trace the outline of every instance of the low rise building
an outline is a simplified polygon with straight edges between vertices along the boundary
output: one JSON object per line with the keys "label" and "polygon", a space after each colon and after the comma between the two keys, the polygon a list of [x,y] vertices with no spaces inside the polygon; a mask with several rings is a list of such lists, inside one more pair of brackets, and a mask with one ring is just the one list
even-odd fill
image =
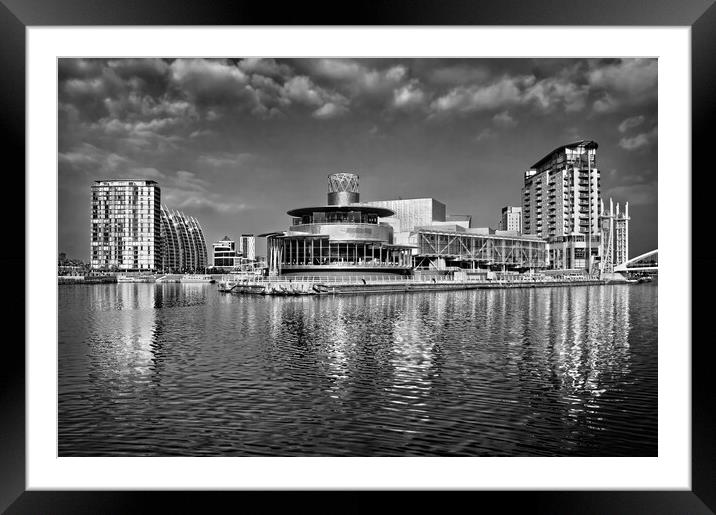
{"label": "low rise building", "polygon": [[534,236],[526,236],[512,231],[497,231],[487,228],[475,228],[465,229],[459,226],[448,227],[432,226],[416,228],[417,250],[414,258],[416,268],[441,270],[454,267],[464,269],[527,271],[544,269],[548,266],[547,241]]}
{"label": "low rise building", "polygon": [[224,236],[222,239],[212,244],[213,250],[213,267],[220,268],[233,268],[238,265],[239,254],[236,247],[236,242],[232,240],[229,236]]}

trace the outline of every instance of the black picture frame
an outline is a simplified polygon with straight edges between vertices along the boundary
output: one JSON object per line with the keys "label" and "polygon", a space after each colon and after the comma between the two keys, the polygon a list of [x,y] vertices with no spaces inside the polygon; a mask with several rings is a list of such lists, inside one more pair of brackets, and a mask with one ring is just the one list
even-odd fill
{"label": "black picture frame", "polygon": [[[17,189],[19,170],[25,170],[25,29],[30,26],[151,25],[456,25],[691,26],[692,60],[692,170],[710,171],[709,128],[716,123],[716,7],[713,0],[651,0],[551,0],[454,0],[438,2],[426,0],[389,0],[348,4],[319,1],[287,3],[279,8],[272,4],[223,0],[124,0],[0,0],[0,54],[3,66],[0,82],[0,132],[6,153],[6,179],[12,177]],[[691,345],[692,371],[692,491],[471,492],[451,493],[448,502],[443,496],[414,492],[400,497],[404,508],[438,506],[442,509],[465,502],[484,508],[497,503],[502,510],[525,506],[535,513],[716,513],[716,385],[711,379],[713,337],[704,329],[710,303],[696,293],[704,293],[708,280],[692,290],[692,341],[664,342],[669,345]],[[19,338],[7,338],[4,344],[0,383],[0,509],[10,513],[140,513],[162,507],[162,511],[208,510],[227,501],[236,508],[254,500],[264,504],[263,512],[275,506],[277,500],[272,492],[127,492],[25,491],[25,352]],[[382,502],[383,492],[319,492],[287,492],[280,501],[289,505],[305,504],[319,510],[322,505],[343,511],[361,511]],[[20,269],[32,274],[25,264],[25,225],[17,222],[18,213],[24,213],[25,186],[22,195],[14,194],[18,206],[4,202],[5,216],[13,222],[7,230],[5,250],[0,257],[2,269],[14,279]],[[708,187],[694,188],[697,174],[692,174],[692,241],[707,232],[698,230],[709,218]],[[11,293],[2,296],[2,310],[8,322],[24,303],[25,293],[13,280]],[[694,270],[713,270],[716,260],[713,256],[689,254],[690,249],[683,249]],[[683,174],[688,181],[687,171],[660,171]]]}

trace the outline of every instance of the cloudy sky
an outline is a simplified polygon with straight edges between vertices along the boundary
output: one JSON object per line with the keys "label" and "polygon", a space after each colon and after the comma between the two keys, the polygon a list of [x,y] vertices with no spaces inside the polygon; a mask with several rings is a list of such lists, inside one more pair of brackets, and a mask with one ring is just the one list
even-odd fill
{"label": "cloudy sky", "polygon": [[154,179],[161,185],[163,204],[199,218],[209,245],[221,237],[286,229],[290,208],[324,203],[328,173],[347,171],[359,173],[362,201],[431,196],[447,204],[449,213],[473,215],[473,225],[495,227],[502,205],[519,205],[524,171],[555,147],[581,139],[597,140],[603,197],[631,203],[631,256],[657,247],[657,63],[655,59],[115,59],[60,59],[59,64],[59,250],[86,261],[89,253],[90,186],[95,179],[136,177]]}

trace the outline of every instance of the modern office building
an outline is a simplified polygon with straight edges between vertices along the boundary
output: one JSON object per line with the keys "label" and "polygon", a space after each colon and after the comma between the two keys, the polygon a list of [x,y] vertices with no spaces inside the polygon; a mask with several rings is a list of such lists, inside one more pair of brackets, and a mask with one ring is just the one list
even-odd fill
{"label": "modern office building", "polygon": [[233,268],[239,265],[240,254],[237,250],[236,246],[236,242],[232,240],[229,236],[225,236],[220,240],[213,243],[213,266],[217,268]]}
{"label": "modern office building", "polygon": [[240,238],[240,251],[241,255],[244,260],[254,261],[256,257],[255,253],[256,243],[256,237],[252,234],[242,234]]}
{"label": "modern office building", "polygon": [[153,271],[161,268],[162,258],[160,239],[160,188],[154,180],[98,180],[91,186],[91,249],[90,264],[93,269],[127,271]]}
{"label": "modern office building", "polygon": [[599,220],[600,192],[600,176],[596,161],[597,142],[583,140],[578,142],[558,147],[537,162],[524,173],[524,185],[522,193],[522,230],[524,234],[537,236],[549,242],[549,260],[552,268],[565,269],[588,269],[592,272],[599,258],[600,236]]}
{"label": "modern office building", "polygon": [[197,219],[175,210],[169,210],[166,206],[161,206],[161,229],[162,255],[161,270],[165,272],[181,273],[203,271],[207,265],[207,250],[203,231]]}
{"label": "modern office building", "polygon": [[366,203],[360,203],[358,180],[358,175],[350,173],[336,173],[328,176],[328,194],[327,205],[293,209],[286,213],[293,218],[291,227],[286,231],[260,235],[267,238],[269,275],[317,276],[328,275],[341,275],[366,276],[388,274],[409,275],[412,268],[411,247],[393,243],[393,225],[378,220],[394,217],[396,213],[391,209]]}
{"label": "modern office building", "polygon": [[498,225],[498,230],[522,233],[522,207],[506,206],[501,209],[501,216]]}

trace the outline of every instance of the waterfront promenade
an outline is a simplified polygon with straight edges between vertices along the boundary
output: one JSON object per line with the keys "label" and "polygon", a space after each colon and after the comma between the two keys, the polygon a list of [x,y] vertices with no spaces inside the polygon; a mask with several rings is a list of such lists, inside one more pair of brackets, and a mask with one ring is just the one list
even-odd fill
{"label": "waterfront promenade", "polygon": [[498,279],[438,277],[429,278],[423,277],[401,277],[387,275],[383,276],[364,278],[357,276],[324,276],[292,278],[284,276],[272,278],[256,278],[234,279],[223,277],[219,284],[220,291],[238,294],[283,295],[308,295],[430,291],[518,288],[599,285],[607,284],[612,281],[587,276],[543,277],[521,277]]}

